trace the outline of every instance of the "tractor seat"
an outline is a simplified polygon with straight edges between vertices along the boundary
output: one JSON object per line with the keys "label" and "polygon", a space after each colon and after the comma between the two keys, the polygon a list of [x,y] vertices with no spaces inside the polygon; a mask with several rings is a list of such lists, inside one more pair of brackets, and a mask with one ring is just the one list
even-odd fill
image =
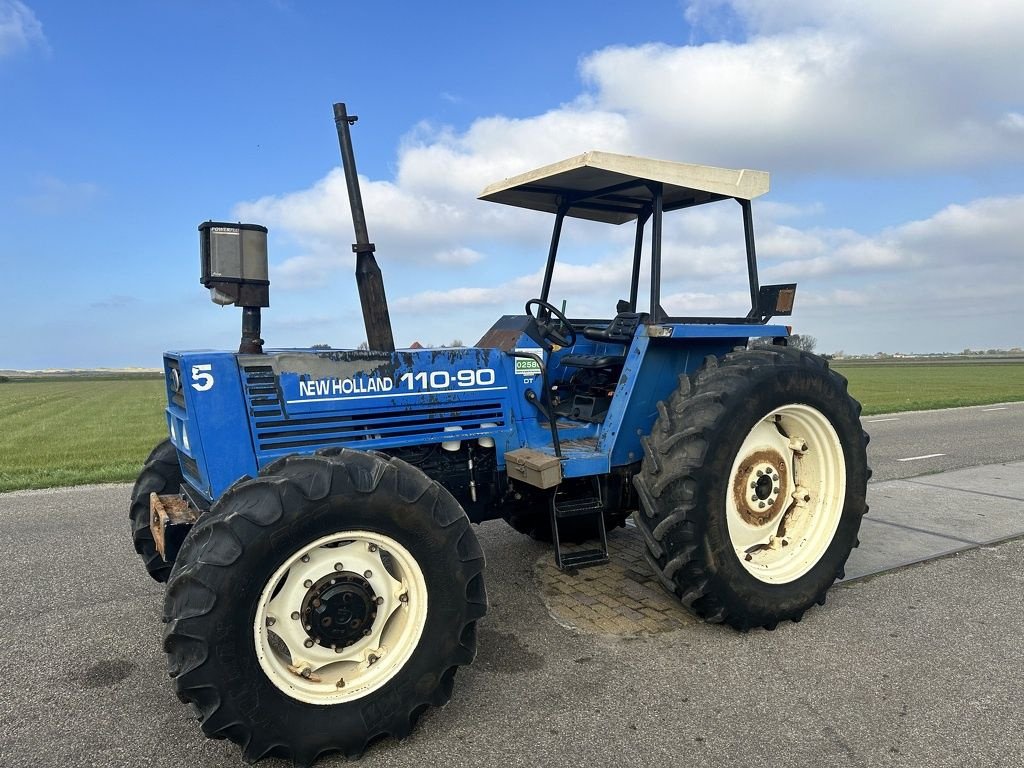
{"label": "tractor seat", "polygon": [[638,327],[648,317],[648,313],[643,313],[620,311],[606,327],[596,326],[588,326],[583,329],[584,338],[595,341],[628,344],[632,341]]}
{"label": "tractor seat", "polygon": [[[589,340],[617,344],[630,345],[638,327],[648,317],[647,313],[638,313],[619,310],[614,319],[606,326],[586,326],[583,330],[583,336]],[[620,367],[625,363],[626,355],[591,355],[575,354],[562,357],[560,362],[563,366],[588,369],[600,369]],[[623,309],[623,305],[628,306],[625,301],[620,301],[618,309]]]}
{"label": "tractor seat", "polygon": [[626,359],[625,355],[591,355],[575,354],[573,355],[566,355],[560,358],[559,363],[564,366],[569,367],[592,369],[597,369],[610,368],[624,365]]}

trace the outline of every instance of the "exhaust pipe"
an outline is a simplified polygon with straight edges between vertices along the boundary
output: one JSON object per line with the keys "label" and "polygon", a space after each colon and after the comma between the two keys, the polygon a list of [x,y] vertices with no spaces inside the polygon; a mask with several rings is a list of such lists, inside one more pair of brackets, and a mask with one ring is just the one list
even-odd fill
{"label": "exhaust pipe", "polygon": [[335,103],[333,107],[354,227],[356,241],[351,247],[356,256],[356,279],[368,345],[371,350],[392,352],[395,348],[389,312],[381,272],[374,255],[375,245],[369,241],[349,127],[358,120],[358,116],[348,115],[345,103]]}

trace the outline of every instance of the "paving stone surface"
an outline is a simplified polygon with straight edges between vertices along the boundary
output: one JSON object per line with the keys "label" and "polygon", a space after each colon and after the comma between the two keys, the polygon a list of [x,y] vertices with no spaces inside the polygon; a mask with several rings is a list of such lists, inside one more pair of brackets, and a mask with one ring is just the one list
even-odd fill
{"label": "paving stone surface", "polygon": [[553,551],[547,551],[536,561],[535,572],[542,598],[552,617],[562,625],[587,633],[620,636],[650,635],[678,629],[684,625],[697,623],[661,585],[646,562],[641,534],[631,525],[608,533],[610,564],[569,572],[559,571],[555,565]]}
{"label": "paving stone surface", "polygon": [[[847,581],[1024,534],[1024,461],[967,469],[909,480],[895,480],[869,484],[870,513],[863,521],[860,535],[861,545],[851,555],[846,568]],[[552,617],[562,625],[589,634],[620,636],[650,635],[674,630],[697,621],[662,587],[644,557],[644,542],[630,520],[627,526],[608,533],[610,564],[565,573],[556,569],[553,552],[549,550],[539,557],[534,568],[540,594]]]}

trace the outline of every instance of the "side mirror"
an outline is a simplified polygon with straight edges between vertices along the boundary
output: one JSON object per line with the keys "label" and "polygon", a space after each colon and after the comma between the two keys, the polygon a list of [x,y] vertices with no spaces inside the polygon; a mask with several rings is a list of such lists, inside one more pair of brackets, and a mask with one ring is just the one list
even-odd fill
{"label": "side mirror", "polygon": [[201,283],[211,291],[211,300],[220,305],[234,305],[242,307],[269,307],[267,228],[256,224],[231,223],[208,221],[199,226],[201,253]]}

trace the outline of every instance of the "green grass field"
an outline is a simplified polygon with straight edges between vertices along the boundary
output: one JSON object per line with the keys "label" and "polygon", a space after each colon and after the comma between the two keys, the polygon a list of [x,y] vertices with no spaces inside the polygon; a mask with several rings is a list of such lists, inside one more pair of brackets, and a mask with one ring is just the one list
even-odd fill
{"label": "green grass field", "polygon": [[1024,400],[1024,363],[976,363],[962,362],[948,363],[879,363],[835,364],[833,368],[848,378],[850,393],[862,403],[864,415],[914,410],[923,410]]}
{"label": "green grass field", "polygon": [[[0,491],[102,482],[133,481],[150,449],[165,437],[163,381],[156,379],[106,379],[92,380],[74,379],[21,381],[0,384]],[[1024,362],[1000,363],[886,363],[840,363],[834,367],[849,379],[851,394],[863,403],[865,414],[871,414],[1024,400]]]}
{"label": "green grass field", "polygon": [[18,489],[133,480],[147,454],[167,434],[164,417],[165,392],[162,380],[108,380],[41,380],[0,384],[0,492]]}

